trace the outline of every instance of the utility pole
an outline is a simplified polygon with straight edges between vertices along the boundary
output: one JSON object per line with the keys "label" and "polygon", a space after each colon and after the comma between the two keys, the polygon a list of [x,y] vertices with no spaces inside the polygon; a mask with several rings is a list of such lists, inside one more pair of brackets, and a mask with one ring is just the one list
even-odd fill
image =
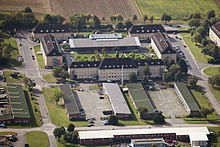
{"label": "utility pole", "polygon": [[122,76],[121,80],[122,80],[121,82],[123,87],[123,72],[124,65],[122,65]]}

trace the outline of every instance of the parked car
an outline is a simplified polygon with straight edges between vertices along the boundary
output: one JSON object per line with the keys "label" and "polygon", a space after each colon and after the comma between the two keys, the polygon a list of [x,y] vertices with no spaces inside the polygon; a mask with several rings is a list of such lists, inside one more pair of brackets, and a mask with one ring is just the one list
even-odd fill
{"label": "parked car", "polygon": [[99,98],[100,99],[104,99],[104,95],[100,95]]}
{"label": "parked car", "polygon": [[32,47],[28,48],[31,50],[32,50]]}
{"label": "parked car", "polygon": [[104,125],[109,125],[108,121],[104,121]]}
{"label": "parked car", "polygon": [[91,127],[95,125],[91,123],[87,125],[87,127]]}
{"label": "parked car", "polygon": [[81,87],[77,90],[83,92],[85,90]]}
{"label": "parked car", "polygon": [[0,124],[0,128],[6,128],[8,127],[4,124]]}
{"label": "parked car", "polygon": [[102,91],[99,91],[98,93],[99,95],[103,95]]}
{"label": "parked car", "polygon": [[45,69],[53,69],[53,66],[45,66]]}
{"label": "parked car", "polygon": [[88,120],[88,121],[90,124],[95,122],[91,119]]}

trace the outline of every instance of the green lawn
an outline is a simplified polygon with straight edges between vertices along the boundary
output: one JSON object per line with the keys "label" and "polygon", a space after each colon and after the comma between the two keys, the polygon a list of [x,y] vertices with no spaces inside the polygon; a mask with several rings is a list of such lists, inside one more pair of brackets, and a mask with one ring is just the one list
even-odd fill
{"label": "green lawn", "polygon": [[50,145],[49,142],[47,134],[45,132],[37,131],[30,131],[32,132],[27,132],[26,134],[26,138],[27,142],[29,145],[29,147],[48,147]]}
{"label": "green lawn", "polygon": [[14,73],[14,71],[4,71],[4,74],[6,78],[6,82],[8,83],[19,82],[23,82],[24,76],[22,73],[19,73],[20,76],[16,79],[11,77],[10,74],[10,73]]}
{"label": "green lawn", "polygon": [[220,67],[209,67],[211,68],[206,68],[204,69],[204,73],[209,76],[214,76],[220,74]]}
{"label": "green lawn", "polygon": [[56,140],[57,146],[60,147],[111,147],[108,145],[90,145],[92,146],[89,145],[85,146],[78,144],[73,144],[64,142],[63,138],[62,140],[61,138],[61,142],[58,142],[57,138]]}
{"label": "green lawn", "polygon": [[125,98],[126,101],[132,114],[131,119],[132,120],[119,120],[119,125],[144,125],[149,124],[147,125],[151,124],[150,125],[154,124],[153,121],[144,121],[140,119],[137,113],[131,100],[129,96],[127,95],[129,94],[124,94]]}
{"label": "green lawn", "polygon": [[47,81],[48,82],[57,82],[57,79],[52,75],[54,74],[45,74],[47,75],[43,75],[43,79]]}
{"label": "green lawn", "polygon": [[209,137],[209,142],[210,142],[209,146],[218,147],[220,146],[220,127],[208,127],[209,131],[214,133],[214,134],[210,136],[212,137]]}
{"label": "green lawn", "polygon": [[18,55],[19,57],[19,52],[17,44],[15,39],[13,39],[15,38],[9,35],[4,33],[6,35],[4,35],[5,37],[3,38],[4,42],[10,44],[13,48],[13,50],[11,52],[11,58],[8,63],[9,64],[3,65],[0,66],[2,67],[11,67],[20,66],[22,63],[17,60]]}
{"label": "green lawn", "polygon": [[40,47],[40,45],[36,45],[34,48],[35,52],[35,55],[37,59],[39,67],[43,69],[45,68],[45,63],[44,62],[43,55],[38,55],[37,52],[41,52]]}
{"label": "green lawn", "polygon": [[0,136],[1,136],[9,134],[13,134],[17,135],[17,133],[15,132],[0,132]]}
{"label": "green lawn", "polygon": [[152,15],[156,17],[156,19],[160,19],[162,13],[165,13],[172,16],[173,19],[178,19],[180,20],[187,16],[191,15],[193,13],[200,12],[202,15],[202,17],[205,17],[205,14],[210,10],[216,10],[214,11],[218,14],[216,15],[220,14],[220,11],[217,6],[213,0],[169,0],[136,0],[136,2],[138,6],[142,13],[148,15],[148,16],[152,16]]}
{"label": "green lawn", "polygon": [[64,109],[64,106],[56,105],[55,100],[53,98],[53,93],[55,93],[55,91],[59,90],[58,86],[53,87],[55,88],[43,88],[43,92],[47,107],[49,112],[50,118],[53,124],[59,126],[67,127],[70,123],[72,123],[77,127],[83,127],[88,125],[88,122],[86,121],[70,121],[67,116],[66,113],[66,109]]}
{"label": "green lawn", "polygon": [[191,41],[191,37],[192,38],[189,33],[180,33],[183,39],[194,56],[195,57],[197,61],[205,63],[208,63],[208,59],[212,57],[205,55],[204,55],[201,53],[202,49],[201,47],[195,45],[195,43]]}
{"label": "green lawn", "polygon": [[[205,118],[184,118],[185,121],[189,123],[198,123],[202,124],[209,123],[220,123],[220,118],[216,112],[215,110],[212,114],[207,115],[207,116],[206,120]],[[212,105],[209,101],[207,97],[204,94],[204,92],[198,91],[191,89],[191,91],[197,101],[201,108],[202,107],[209,109],[214,109]]]}
{"label": "green lawn", "polygon": [[220,104],[220,87],[218,86],[213,86],[209,85],[209,87],[216,99]]}

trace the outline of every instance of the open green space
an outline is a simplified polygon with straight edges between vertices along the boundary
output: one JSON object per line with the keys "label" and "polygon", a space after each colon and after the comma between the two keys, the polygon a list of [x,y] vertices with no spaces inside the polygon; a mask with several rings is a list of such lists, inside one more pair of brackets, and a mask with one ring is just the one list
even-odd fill
{"label": "open green space", "polygon": [[7,64],[3,65],[0,66],[3,67],[11,67],[20,66],[22,63],[17,60],[18,55],[19,57],[19,52],[17,44],[15,39],[13,39],[15,38],[5,33],[3,33],[3,36],[2,36],[5,43],[10,44],[13,48],[11,52],[11,58]]}
{"label": "open green space", "polygon": [[205,68],[204,71],[205,74],[209,76],[214,76],[220,74],[220,67],[208,67],[210,68]]}
{"label": "open green space", "polygon": [[72,123],[77,127],[83,127],[88,125],[88,122],[86,121],[70,121],[67,116],[66,113],[67,113],[65,107],[64,109],[64,105],[56,105],[56,103],[53,97],[53,94],[57,91],[59,90],[58,86],[54,86],[56,87],[48,88],[43,88],[43,92],[47,107],[49,112],[50,118],[53,124],[59,126],[67,127],[70,123]]}
{"label": "open green space", "polygon": [[192,37],[191,38],[190,33],[180,33],[183,39],[192,53],[196,60],[200,62],[207,63],[208,63],[208,59],[211,58],[213,58],[207,55],[205,55],[201,53],[202,49],[199,45],[195,45],[195,43],[191,41]]}
{"label": "open green space", "polygon": [[209,137],[209,146],[218,147],[220,146],[220,127],[208,127],[209,131],[214,133]]}
{"label": "open green space", "polygon": [[57,82],[57,79],[52,75],[54,74],[45,74],[47,75],[43,75],[43,79],[47,81],[48,82]]}
{"label": "open green space", "polygon": [[110,147],[110,145],[92,145],[90,146],[91,145],[83,146],[85,145],[75,144],[67,143],[62,139],[60,139],[60,142],[56,139],[57,146],[60,147]]}
{"label": "open green space", "polygon": [[140,11],[141,9],[142,14],[145,14],[149,16],[155,16],[156,19],[160,19],[162,13],[165,13],[172,16],[173,19],[177,19],[181,20],[184,18],[189,16],[193,13],[200,12],[202,15],[202,17],[205,17],[205,15],[208,11],[213,10],[218,14],[220,14],[220,10],[219,9],[213,0],[208,0],[210,1],[204,0],[136,0],[136,2],[139,8]]}
{"label": "open green space", "polygon": [[[215,110],[212,114],[208,114],[207,117],[208,118],[184,118],[185,121],[189,123],[196,123],[201,124],[212,123],[217,124],[215,123],[220,123],[220,117],[216,112]],[[200,106],[201,107],[211,110],[212,109],[214,109],[212,105],[209,101],[207,97],[205,96],[204,92],[192,89],[191,90],[191,91],[194,96],[196,100]]]}
{"label": "open green space", "polygon": [[19,74],[18,78],[12,78],[10,75],[10,73],[14,73],[16,71],[4,71],[4,73],[6,80],[7,83],[22,82],[23,82],[24,76],[24,74],[20,73]]}
{"label": "open green space", "polygon": [[26,139],[29,146],[30,147],[48,147],[50,145],[49,142],[47,134],[45,132],[37,131],[30,131],[32,132],[27,132],[26,135]]}
{"label": "open green space", "polygon": [[36,52],[41,52],[40,47],[40,45],[36,45],[34,48],[35,52],[35,56],[36,56],[39,67],[43,69],[45,68],[45,63],[44,62],[43,55],[36,54],[38,53]]}
{"label": "open green space", "polygon": [[126,125],[147,125],[145,124],[151,125],[155,123],[153,121],[149,121],[141,120],[138,115],[135,109],[131,99],[130,98],[128,94],[124,94],[125,98],[126,101],[132,114],[131,117],[131,119],[127,120],[123,120],[119,119],[119,125],[123,125],[121,126]]}
{"label": "open green space", "polygon": [[218,86],[213,86],[209,85],[209,87],[211,91],[215,97],[218,103],[220,103],[220,87]]}

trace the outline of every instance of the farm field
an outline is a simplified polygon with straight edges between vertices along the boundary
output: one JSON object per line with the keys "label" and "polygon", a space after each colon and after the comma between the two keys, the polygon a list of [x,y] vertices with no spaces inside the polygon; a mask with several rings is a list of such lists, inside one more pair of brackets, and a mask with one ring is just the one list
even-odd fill
{"label": "farm field", "polygon": [[212,0],[206,1],[208,0],[177,0],[179,1],[171,0],[136,0],[138,6],[142,13],[147,15],[150,16],[154,15],[157,18],[155,19],[160,19],[160,18],[163,12],[164,13],[171,15],[173,19],[181,19],[193,13],[198,12],[202,13],[203,14],[207,13],[208,11],[213,9],[218,14],[220,14],[220,11],[215,2]]}
{"label": "farm field", "polygon": [[0,6],[0,11],[20,11],[24,9],[24,8],[29,6],[36,14],[50,13],[51,12],[50,5],[50,1],[48,0],[0,0],[1,5]]}
{"label": "farm field", "polygon": [[52,0],[51,3],[52,14],[58,14],[62,15],[67,18],[76,13],[90,14],[94,14],[101,18],[103,17],[107,18],[111,15],[121,14],[122,16],[126,18],[130,17],[134,14],[135,14],[140,18],[139,12],[133,0],[118,0],[116,1],[108,0],[64,0]]}

